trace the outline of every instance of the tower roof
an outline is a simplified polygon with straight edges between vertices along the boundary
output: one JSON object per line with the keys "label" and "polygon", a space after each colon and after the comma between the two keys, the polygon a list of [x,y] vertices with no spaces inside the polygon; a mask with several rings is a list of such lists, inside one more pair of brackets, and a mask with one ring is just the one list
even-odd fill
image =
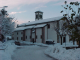
{"label": "tower roof", "polygon": [[37,11],[34,13],[44,13],[41,11]]}

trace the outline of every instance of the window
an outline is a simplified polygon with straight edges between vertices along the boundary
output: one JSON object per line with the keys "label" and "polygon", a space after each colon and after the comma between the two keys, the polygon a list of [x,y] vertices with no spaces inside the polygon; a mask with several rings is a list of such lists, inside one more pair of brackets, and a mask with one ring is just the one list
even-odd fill
{"label": "window", "polygon": [[14,37],[11,38],[14,40]]}
{"label": "window", "polygon": [[18,36],[18,31],[17,34]]}
{"label": "window", "polygon": [[23,34],[23,32],[20,33]]}
{"label": "window", "polygon": [[41,20],[42,19],[42,15],[40,15]]}
{"label": "window", "polygon": [[1,13],[0,15],[1,17]]}
{"label": "window", "polygon": [[42,36],[41,34],[41,38],[42,40]]}
{"label": "window", "polygon": [[18,36],[17,39],[18,41]]}
{"label": "window", "polygon": [[38,15],[36,15],[36,19],[38,19]]}
{"label": "window", "polygon": [[30,38],[31,40],[31,35]]}
{"label": "window", "polygon": [[67,42],[66,41],[66,38],[64,36],[63,38],[63,43]]}
{"label": "window", "polygon": [[47,27],[50,28],[50,24],[47,24]]}
{"label": "window", "polygon": [[36,38],[37,40],[37,36],[36,34]]}
{"label": "window", "polygon": [[21,37],[21,40],[23,40],[23,37]]}
{"label": "window", "polygon": [[27,35],[26,38],[27,40]]}
{"label": "window", "polygon": [[11,34],[14,35],[14,33]]}

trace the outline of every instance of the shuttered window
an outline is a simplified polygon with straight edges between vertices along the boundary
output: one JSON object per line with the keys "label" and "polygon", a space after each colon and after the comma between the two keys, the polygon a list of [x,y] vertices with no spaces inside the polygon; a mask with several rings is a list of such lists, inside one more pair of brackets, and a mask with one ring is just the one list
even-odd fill
{"label": "shuttered window", "polygon": [[23,34],[23,32],[20,33]]}
{"label": "shuttered window", "polygon": [[41,38],[42,40],[42,36],[41,34]]}
{"label": "shuttered window", "polygon": [[18,36],[18,31],[17,34]]}
{"label": "shuttered window", "polygon": [[50,24],[47,24],[47,27],[50,28]]}
{"label": "shuttered window", "polygon": [[37,36],[36,34],[36,38],[37,40]]}
{"label": "shuttered window", "polygon": [[27,35],[26,38],[27,40]]}
{"label": "shuttered window", "polygon": [[14,40],[14,37],[11,38]]}
{"label": "shuttered window", "polygon": [[17,39],[18,41],[18,36]]}
{"label": "shuttered window", "polygon": [[31,35],[30,38],[31,40]]}
{"label": "shuttered window", "polygon": [[23,37],[21,37],[21,40],[23,40]]}

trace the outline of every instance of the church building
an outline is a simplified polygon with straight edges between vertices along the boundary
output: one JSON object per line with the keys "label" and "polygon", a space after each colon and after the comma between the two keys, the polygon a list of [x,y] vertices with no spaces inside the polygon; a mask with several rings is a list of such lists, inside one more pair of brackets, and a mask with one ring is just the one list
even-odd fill
{"label": "church building", "polygon": [[60,28],[60,19],[63,17],[56,17],[47,19],[43,19],[43,12],[39,11],[36,11],[35,14],[35,21],[21,24],[17,26],[18,27],[14,30],[13,35],[13,39],[16,40],[21,41],[21,40],[30,42],[41,43],[46,43],[46,41],[50,41],[51,40],[55,42],[55,43],[59,43],[63,42],[61,43],[65,42],[66,39],[66,42],[69,42],[69,37],[67,36],[63,36],[63,38],[62,42],[60,37],[56,32],[54,28],[55,25],[56,27]]}

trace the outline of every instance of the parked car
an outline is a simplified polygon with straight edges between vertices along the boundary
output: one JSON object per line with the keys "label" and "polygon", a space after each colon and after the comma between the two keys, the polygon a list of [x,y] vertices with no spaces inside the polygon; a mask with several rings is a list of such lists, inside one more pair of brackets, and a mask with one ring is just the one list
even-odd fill
{"label": "parked car", "polygon": [[18,41],[13,42],[16,43],[14,44],[20,46],[20,42]]}
{"label": "parked car", "polygon": [[49,39],[46,41],[46,44],[53,44],[54,45],[55,44],[53,40]]}
{"label": "parked car", "polygon": [[56,44],[52,41],[46,41],[46,44]]}

